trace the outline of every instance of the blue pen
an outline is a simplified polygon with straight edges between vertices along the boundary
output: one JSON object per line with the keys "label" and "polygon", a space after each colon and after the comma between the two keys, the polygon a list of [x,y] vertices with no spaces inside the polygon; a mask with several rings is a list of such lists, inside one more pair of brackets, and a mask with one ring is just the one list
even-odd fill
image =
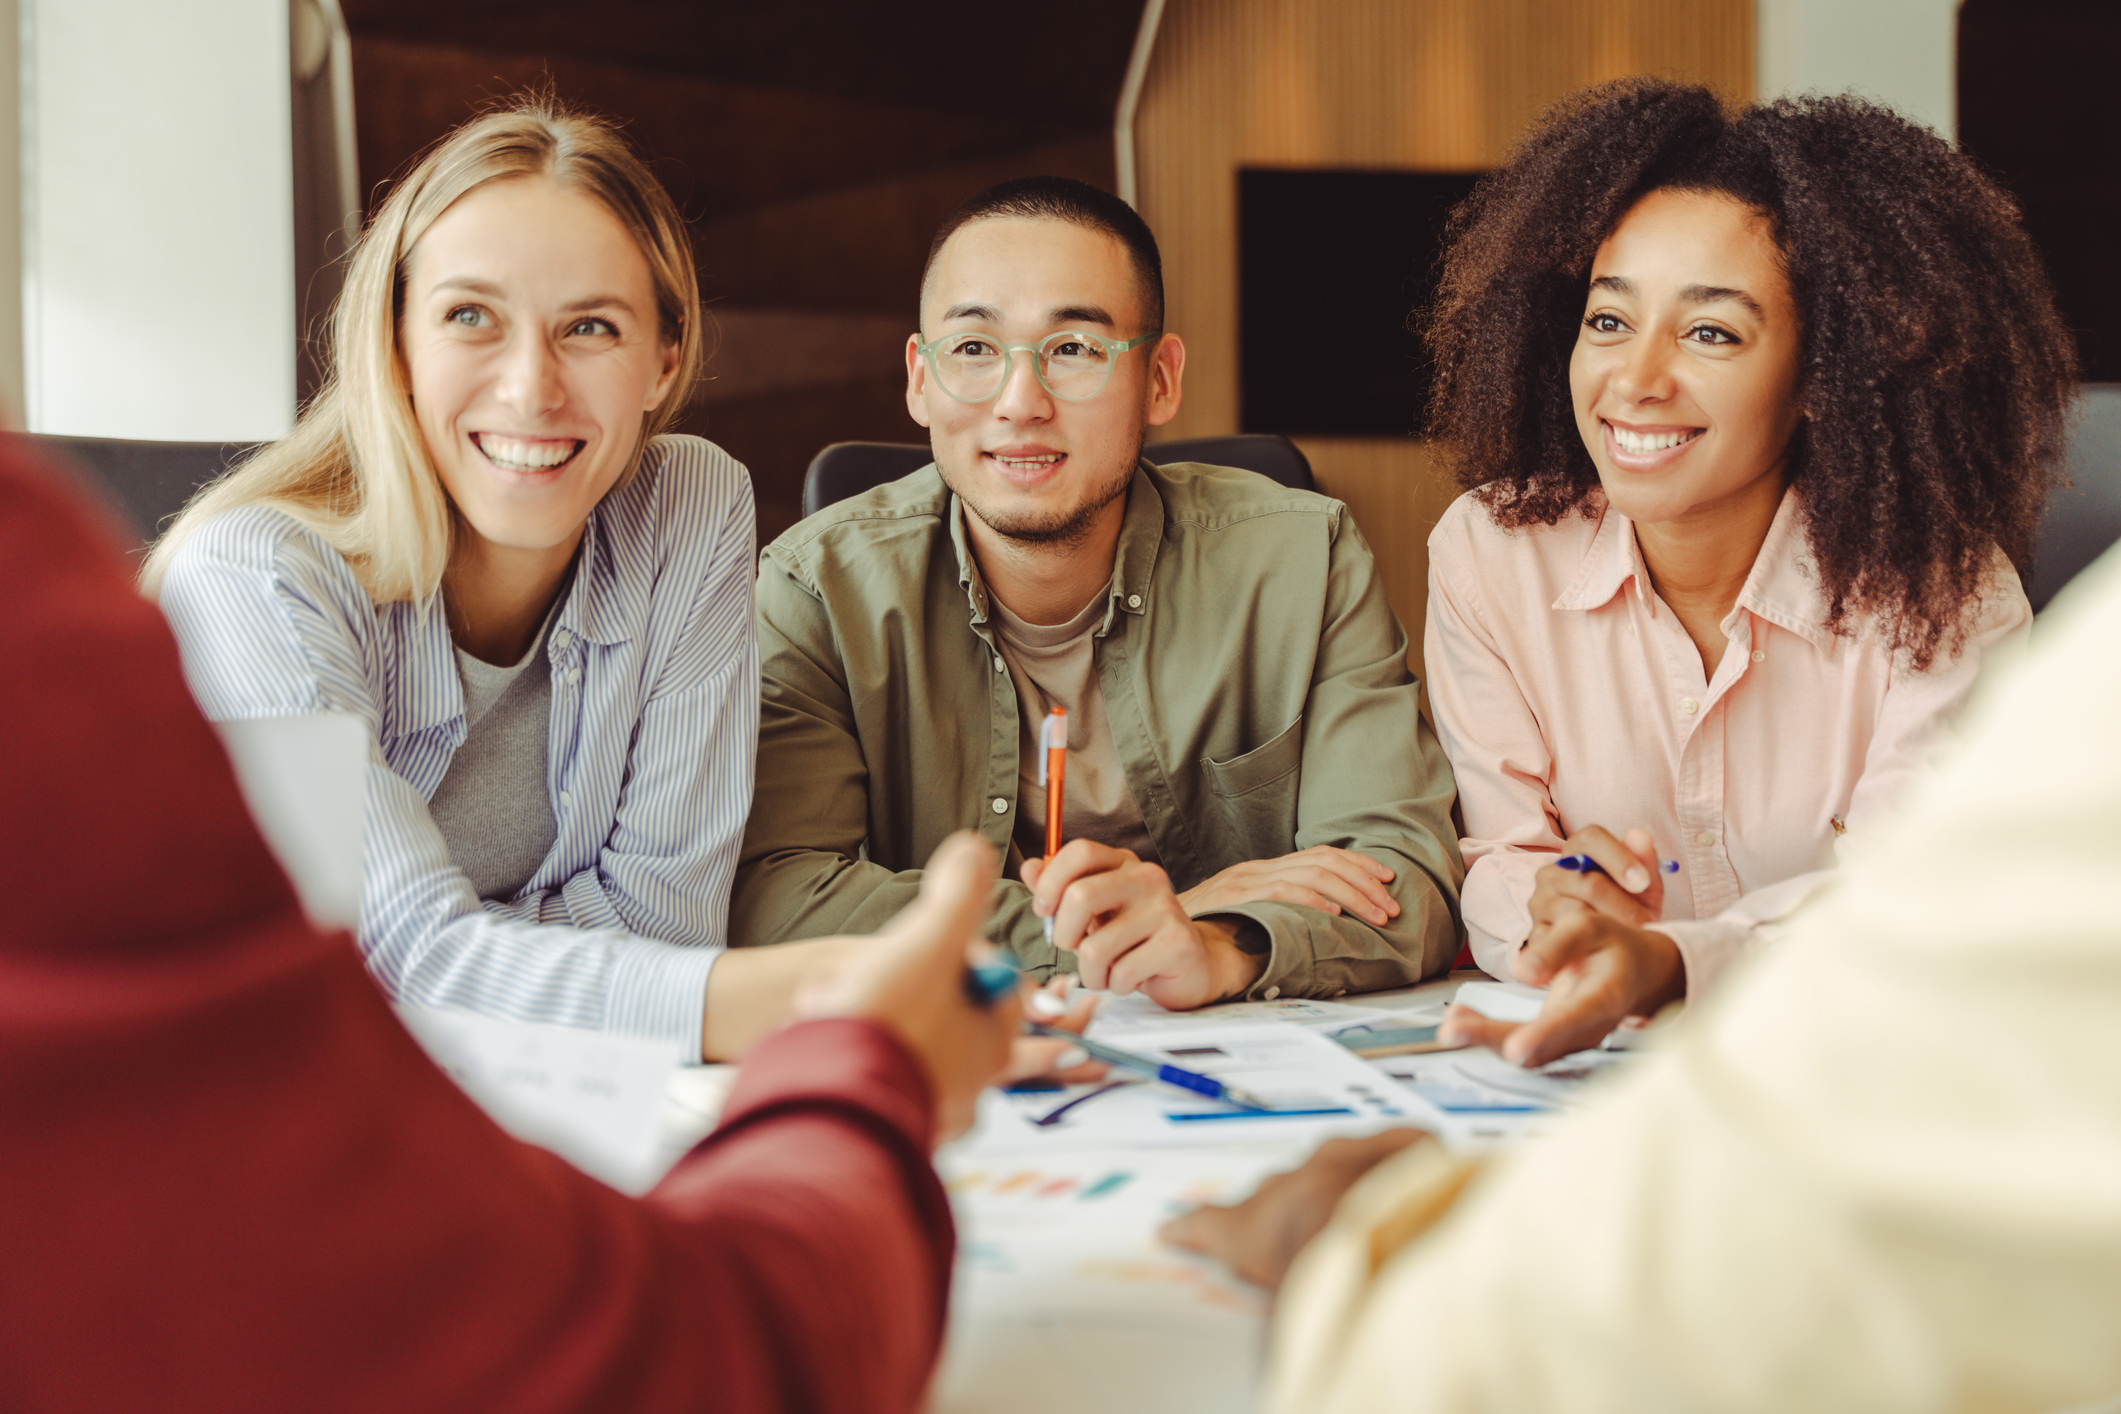
{"label": "blue pen", "polygon": [[1274,1107],[1242,1090],[1205,1075],[1094,1041],[1068,1030],[1038,1022],[1026,1022],[1027,1030],[1033,1034],[1067,1040],[1080,1047],[1093,1057],[1110,1065],[1149,1077],[1178,1088],[1254,1111],[1273,1112]]}
{"label": "blue pen", "polygon": [[[1581,874],[1608,874],[1606,870],[1588,855],[1571,855],[1558,858],[1555,862],[1556,867]],[[1676,874],[1680,869],[1680,862],[1675,859],[1660,861],[1659,870],[1666,874]]]}

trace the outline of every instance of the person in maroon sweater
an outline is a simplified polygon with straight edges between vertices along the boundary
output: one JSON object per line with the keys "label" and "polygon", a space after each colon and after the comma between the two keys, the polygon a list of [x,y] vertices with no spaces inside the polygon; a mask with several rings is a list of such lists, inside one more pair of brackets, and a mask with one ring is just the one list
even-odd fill
{"label": "person in maroon sweater", "polygon": [[921,899],[842,972],[811,986],[805,1019],[751,1052],[719,1129],[643,1200],[629,1200],[500,1131],[419,1051],[369,978],[349,936],[314,931],[250,820],[220,745],[187,696],[172,639],[155,610],[136,595],[112,540],[67,489],[12,448],[0,448],[0,734],[12,757],[0,831],[0,1344],[0,1406],[10,1410],[542,1410],[895,1411],[922,1401],[943,1329],[954,1229],[928,1155],[1005,1063],[1018,1003],[975,1011],[958,985],[995,865],[976,839],[946,845]]}

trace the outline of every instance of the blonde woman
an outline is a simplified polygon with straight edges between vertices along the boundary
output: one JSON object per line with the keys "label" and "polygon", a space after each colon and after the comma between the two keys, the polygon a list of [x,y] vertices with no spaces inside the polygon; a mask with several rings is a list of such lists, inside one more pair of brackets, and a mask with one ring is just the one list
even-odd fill
{"label": "blonde woman", "polygon": [[703,440],[666,434],[701,366],[701,316],[688,239],[673,203],[609,125],[527,99],[469,122],[429,153],[392,192],[355,250],[333,325],[334,376],[288,435],[200,494],[153,552],[142,577],[174,626],[197,701],[217,721],[328,711],[356,714],[372,728],[360,942],[373,973],[397,999],[671,1039],[707,1057],[730,1055],[785,1017],[793,983],[829,941],[722,958],[729,886],[750,801],[758,699],[752,608],[753,503],[745,469]]}

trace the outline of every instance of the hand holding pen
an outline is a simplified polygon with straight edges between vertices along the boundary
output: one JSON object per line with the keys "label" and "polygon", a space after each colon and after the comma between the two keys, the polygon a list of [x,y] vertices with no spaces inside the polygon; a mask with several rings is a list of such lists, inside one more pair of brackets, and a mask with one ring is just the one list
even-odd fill
{"label": "hand holding pen", "polygon": [[1535,923],[1556,912],[1552,905],[1570,898],[1622,923],[1638,927],[1657,921],[1663,915],[1665,880],[1679,872],[1679,862],[1660,858],[1650,831],[1638,827],[1617,838],[1603,827],[1594,825],[1581,828],[1565,842],[1562,854],[1549,866],[1538,871],[1531,908]]}
{"label": "hand holding pen", "polygon": [[1515,980],[1548,989],[1539,1017],[1522,1025],[1499,1022],[1455,1005],[1448,1010],[1437,1039],[1458,1045],[1489,1045],[1520,1065],[1538,1065],[1579,1048],[1595,1045],[1630,1017],[1648,1016],[1685,994],[1685,963],[1671,937],[1648,926],[1663,916],[1665,879],[1677,873],[1677,865],[1660,860],[1647,830],[1630,830],[1622,840],[1594,825],[1572,836],[1555,862],[1539,869],[1530,906],[1531,934],[1510,961]]}
{"label": "hand holding pen", "polygon": [[[1065,708],[1055,704],[1041,724],[1039,732],[1039,783],[1045,790],[1044,860],[1049,864],[1059,852],[1063,843],[1063,821],[1068,741],[1068,724]],[[1051,944],[1055,938],[1055,918],[1049,913],[1042,920],[1046,943]]]}

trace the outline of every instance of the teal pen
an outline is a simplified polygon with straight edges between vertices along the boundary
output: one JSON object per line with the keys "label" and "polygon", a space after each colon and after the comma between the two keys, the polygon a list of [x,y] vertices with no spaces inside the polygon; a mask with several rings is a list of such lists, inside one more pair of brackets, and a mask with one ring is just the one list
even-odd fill
{"label": "teal pen", "polygon": [[1021,977],[1020,968],[1008,954],[998,954],[985,962],[967,967],[963,975],[962,985],[967,999],[976,1006],[985,1007],[991,1006],[1017,989]]}
{"label": "teal pen", "polygon": [[1094,1041],[1063,1028],[1033,1021],[1026,1023],[1026,1029],[1033,1034],[1066,1040],[1080,1047],[1094,1058],[1121,1069],[1137,1073],[1187,1091],[1255,1111],[1272,1113],[1273,1106],[1241,1089],[1205,1075]]}

